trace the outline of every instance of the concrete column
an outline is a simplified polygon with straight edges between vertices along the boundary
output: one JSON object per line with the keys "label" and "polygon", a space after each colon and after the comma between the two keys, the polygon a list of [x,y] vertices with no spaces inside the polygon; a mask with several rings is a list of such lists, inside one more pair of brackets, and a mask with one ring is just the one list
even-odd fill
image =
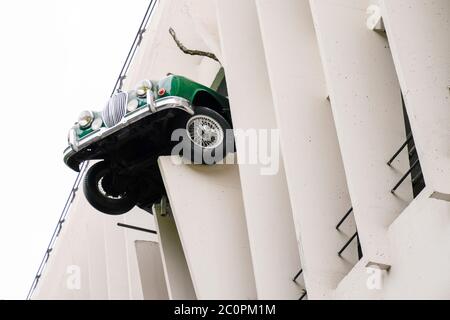
{"label": "concrete column", "polygon": [[[95,214],[89,210],[80,210],[78,214],[81,215],[86,214],[90,215],[90,220],[86,225],[88,235],[89,243],[86,248],[88,256],[89,268],[89,274],[91,281],[89,281],[90,289],[90,299],[100,299],[104,300],[108,299],[108,284],[106,270],[107,266],[106,265],[105,237],[103,225],[104,221],[107,217],[106,215]],[[83,192],[81,189],[79,192]]]}
{"label": "concrete column", "polygon": [[395,65],[404,96],[407,109],[426,184],[435,191],[447,194],[450,201],[450,147],[448,140],[450,133],[450,44],[449,36],[450,32],[450,0],[390,0],[382,2],[382,14],[389,40]]}
{"label": "concrete column", "polygon": [[169,205],[166,206],[164,215],[162,215],[160,203],[153,206],[153,215],[154,215],[157,227],[159,243],[169,298],[173,300],[191,300],[196,299],[195,293],[188,267],[172,212]]}
{"label": "concrete column", "polygon": [[357,248],[348,248],[342,259],[337,254],[340,248],[355,231],[353,216],[350,216],[339,232],[334,227],[351,206],[337,137],[327,91],[315,33],[308,1],[288,0],[283,1],[271,0],[256,0],[257,6],[275,111],[280,131],[280,139],[298,241],[302,247],[301,257],[303,272],[309,299],[324,298],[335,288],[357,260]]}
{"label": "concrete column", "polygon": [[106,271],[108,286],[108,296],[110,300],[115,300],[122,299],[126,300],[130,299],[130,290],[128,280],[128,263],[126,258],[127,254],[126,250],[125,231],[123,228],[116,227],[118,222],[124,223],[123,216],[116,216],[118,217],[111,216],[109,220],[104,222],[104,229],[105,239],[104,237],[106,252]]}
{"label": "concrete column", "polygon": [[448,248],[450,241],[450,206],[449,202],[433,198],[433,191],[426,187],[411,203],[389,228],[387,234],[389,241],[391,256],[391,268],[387,271],[366,270],[367,258],[363,258],[340,284],[334,294],[334,298],[339,299],[447,299],[450,295],[450,275],[448,271],[450,267],[450,252]]}
{"label": "concrete column", "polygon": [[158,243],[153,241],[137,240],[134,242],[142,287],[142,291],[143,299],[148,300],[167,300],[168,296],[167,287],[165,281],[160,251]]}
{"label": "concrete column", "polygon": [[[282,158],[278,153],[271,160],[279,163],[278,170],[269,175],[262,175],[266,167],[260,162],[256,164],[243,164],[244,153],[251,149],[241,140],[237,140],[236,145],[238,150],[239,170],[241,184],[257,291],[258,299],[298,299],[302,288],[290,280],[300,268],[300,260]],[[252,134],[277,128],[276,120],[257,14],[254,0],[216,0],[219,29],[221,40],[223,63],[226,74],[233,121],[235,129],[253,130]],[[262,144],[267,145],[267,141],[260,135]]]}
{"label": "concrete column", "polygon": [[395,195],[391,194],[390,190],[409,167],[407,152],[401,153],[391,167],[387,166],[386,162],[406,139],[400,88],[387,41],[383,36],[367,28],[366,23],[366,10],[373,1],[363,0],[310,0],[313,18],[316,30],[329,93],[350,194],[352,201],[360,239],[362,244],[363,254],[379,262],[388,260],[388,246],[386,242],[387,228],[410,202],[412,198],[412,189],[409,178],[398,188]]}
{"label": "concrete column", "polygon": [[[92,278],[96,273],[91,264],[101,261],[89,260],[92,256],[88,250],[88,241],[87,237],[88,231],[85,223],[87,219],[88,210],[83,211],[84,207],[86,203],[83,195],[77,192],[78,197],[74,202],[66,219],[45,267],[32,298],[33,300],[58,299],[64,299],[68,300],[79,299],[95,299],[99,291],[103,291],[105,283],[103,278],[98,278],[96,283]],[[70,215],[79,212],[76,216]]]}
{"label": "concrete column", "polygon": [[159,157],[159,165],[162,175],[193,283],[197,299],[256,299],[256,293],[243,206],[237,166],[231,165],[218,165],[214,166],[198,165],[178,165],[179,158]]}
{"label": "concrete column", "polygon": [[[161,295],[154,293],[149,294],[149,290],[154,290],[148,287],[153,286],[155,290],[159,290],[156,284],[147,283],[141,276],[146,274],[140,267],[139,255],[137,251],[138,247],[135,241],[141,241],[154,243],[157,242],[158,237],[154,234],[125,227],[120,227],[116,225],[114,228],[123,228],[125,232],[126,253],[127,267],[127,272],[130,294],[130,299],[135,300],[148,299],[152,296],[159,297]],[[128,225],[139,227],[146,229],[155,230],[155,225],[153,216],[147,212],[135,207],[129,212],[123,215],[123,222]],[[147,261],[152,261],[154,254],[152,245],[143,244],[141,248],[150,248],[147,250],[143,249],[140,254],[140,258],[146,265]],[[154,267],[151,262],[147,272],[154,274],[159,272],[159,276],[162,280],[164,276],[163,270],[159,270],[160,265],[156,261]],[[158,248],[157,259],[161,260]],[[104,217],[109,221],[111,217]],[[165,283],[163,283],[165,291]]]}

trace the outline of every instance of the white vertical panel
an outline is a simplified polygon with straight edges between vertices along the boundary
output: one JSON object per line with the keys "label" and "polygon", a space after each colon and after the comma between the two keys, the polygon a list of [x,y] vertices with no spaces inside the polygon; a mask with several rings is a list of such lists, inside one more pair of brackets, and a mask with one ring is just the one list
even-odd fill
{"label": "white vertical panel", "polygon": [[[35,300],[52,299],[64,299],[69,300],[83,297],[90,299],[90,284],[88,280],[90,269],[80,267],[88,265],[88,254],[80,256],[75,252],[79,250],[72,250],[75,244],[82,247],[83,239],[77,236],[75,243],[73,235],[85,225],[78,222],[83,220],[83,211],[78,216],[79,219],[75,219],[71,216],[68,216],[65,221],[49,258],[35,290],[31,298]],[[80,208],[79,201],[75,201],[71,208],[71,213],[75,212]],[[75,286],[68,285],[68,281]],[[81,286],[76,287],[77,283]]]}
{"label": "white vertical panel", "polygon": [[105,239],[104,237],[106,252],[106,270],[108,285],[108,297],[112,300],[122,299],[126,300],[130,299],[130,290],[128,280],[128,265],[126,257],[127,255],[125,237],[125,230],[115,225],[119,222],[123,222],[123,217],[119,216],[118,217],[110,216],[110,220],[104,221],[104,229]]}
{"label": "white vertical panel", "polygon": [[334,298],[339,299],[448,299],[450,295],[450,252],[448,248],[450,244],[450,204],[446,201],[429,198],[433,191],[426,187],[419,196],[415,198],[402,214],[389,228],[387,235],[390,244],[391,260],[391,267],[388,272],[384,271],[375,276],[374,272],[369,273],[365,267],[367,259],[363,258],[340,284],[335,292]]}
{"label": "white vertical panel", "polygon": [[256,0],[269,76],[280,133],[280,139],[298,240],[302,247],[301,257],[304,277],[309,299],[322,298],[328,294],[348,272],[357,259],[355,248],[348,248],[349,260],[340,258],[337,254],[340,248],[354,232],[353,216],[350,216],[342,228],[346,233],[337,231],[334,227],[351,206],[330,104],[326,99],[328,95],[309,5],[308,1],[288,0],[283,1],[271,0]]}
{"label": "white vertical panel", "polygon": [[364,253],[378,261],[385,261],[388,257],[386,238],[387,228],[412,199],[412,188],[409,178],[398,188],[395,195],[391,194],[390,190],[409,167],[409,163],[406,152],[401,153],[391,167],[385,164],[406,138],[402,107],[401,94],[390,51],[386,39],[381,35],[366,28],[366,9],[373,1],[349,0],[310,0],[312,12],[317,34],[330,97],[350,194],[354,209],[356,221]]}
{"label": "white vertical panel", "polygon": [[167,212],[163,217],[161,214],[161,208],[159,204],[153,206],[153,214],[157,225],[158,237],[161,253],[168,293],[169,298],[173,300],[181,299],[185,299],[189,300],[196,299],[194,288],[187,264],[173,215],[169,207],[166,208]]}
{"label": "white vertical panel", "polygon": [[[89,264],[89,273],[90,279],[89,283],[90,287],[90,298],[95,300],[99,299],[103,300],[108,298],[108,284],[106,270],[106,255],[104,237],[105,237],[103,225],[103,220],[108,217],[89,210],[80,210],[80,214],[87,214],[91,217],[86,225],[89,242],[86,248]],[[90,205],[87,202],[86,205]]]}
{"label": "white vertical panel", "polygon": [[[283,163],[280,155],[279,171],[272,175],[261,175],[262,164],[239,164],[239,170],[241,183],[257,290],[258,299],[297,299],[302,289],[290,280],[300,267],[300,261]],[[277,128],[271,92],[256,9],[255,0],[216,0],[217,12],[223,60],[227,81],[234,127],[236,129],[268,130]],[[236,143],[238,150],[247,151],[238,139]]]}
{"label": "white vertical panel", "polygon": [[[140,300],[146,298],[142,288],[146,285],[144,280],[139,277],[143,272],[139,272],[138,259],[135,242],[143,240],[157,242],[157,235],[147,232],[124,227],[115,226],[115,228],[124,228],[125,233],[126,255],[128,274],[128,279],[130,291],[130,299],[136,299]],[[153,216],[149,213],[135,206],[132,210],[123,215],[124,221],[125,224],[146,229],[154,230],[155,226]],[[162,271],[159,277],[163,277]],[[159,267],[157,263],[155,267]],[[149,255],[153,254],[150,251]]]}
{"label": "white vertical panel", "polygon": [[[145,232],[128,229],[117,226],[118,221],[144,228],[153,228],[153,217],[148,213],[136,208],[122,216],[114,216],[106,215],[95,210],[87,201],[80,186],[55,245],[39,283],[33,299],[143,299],[145,296],[142,289],[146,284],[139,271],[135,240],[153,240],[157,237]],[[79,271],[80,281],[80,288],[72,288],[66,284],[77,275],[76,267]],[[164,275],[162,270],[158,275],[163,281]],[[149,259],[141,254],[141,259]]]}
{"label": "white vertical panel", "polygon": [[159,157],[159,165],[171,206],[192,279],[197,299],[254,299],[256,295],[247,233],[237,167],[233,165],[218,165],[214,166],[194,165],[178,165],[169,157]]}
{"label": "white vertical panel", "polygon": [[148,300],[168,300],[168,295],[164,275],[160,251],[158,243],[153,241],[139,240],[134,241],[137,258],[137,262],[139,267],[140,277],[142,281],[142,291],[143,299]]}
{"label": "white vertical panel", "polygon": [[442,193],[450,194],[450,146],[449,142],[450,130],[450,40],[450,0],[390,0],[381,2],[384,4],[382,12],[396,68],[405,98],[405,102],[408,112],[426,184],[433,189]]}

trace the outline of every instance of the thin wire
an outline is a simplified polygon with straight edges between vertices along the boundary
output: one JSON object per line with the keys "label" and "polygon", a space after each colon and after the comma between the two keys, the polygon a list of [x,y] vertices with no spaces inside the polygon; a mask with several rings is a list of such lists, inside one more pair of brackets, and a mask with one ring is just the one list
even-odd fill
{"label": "thin wire", "polygon": [[[26,300],[29,300],[36,288],[43,271],[53,249],[57,237],[58,237],[72,202],[74,200],[76,191],[77,191],[82,178],[89,164],[89,161],[84,161],[76,178],[65,204],[57,224],[54,230],[48,246],[42,259],[37,272],[28,292]],[[126,75],[139,45],[142,39],[142,34],[146,31],[146,27],[149,22],[156,4],[160,0],[150,0],[150,1],[135,38],[120,72],[113,89],[111,96],[115,93],[118,88],[118,85],[121,84]]]}
{"label": "thin wire", "polygon": [[43,259],[42,259],[35,277],[28,292],[27,296],[27,300],[29,300],[33,292],[36,287],[47,261],[48,261],[50,254],[53,249],[55,242],[63,223],[64,223],[71,204],[78,188],[85,171],[88,166],[88,161],[85,161],[82,166],[75,180],[71,190],[62,211],[57,224],[54,230],[49,243],[45,252]]}
{"label": "thin wire", "polygon": [[143,19],[137,32],[130,49],[128,53],[125,61],[122,67],[113,89],[111,93],[111,97],[116,91],[121,90],[122,83],[125,78],[132,61],[137,50],[141,42],[142,35],[146,30],[147,25],[152,15],[154,9],[158,0],[151,0],[148,6]]}

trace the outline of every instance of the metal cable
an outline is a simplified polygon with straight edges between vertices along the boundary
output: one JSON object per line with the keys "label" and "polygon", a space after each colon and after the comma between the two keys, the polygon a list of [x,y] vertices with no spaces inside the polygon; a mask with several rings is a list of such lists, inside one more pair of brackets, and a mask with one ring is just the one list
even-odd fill
{"label": "metal cable", "polygon": [[[56,240],[60,233],[61,229],[75,196],[77,190],[86,170],[89,165],[89,161],[84,161],[72,187],[57,224],[54,230],[48,246],[42,259],[34,279],[28,292],[26,299],[29,300],[37,286],[40,278],[52,251],[54,247]],[[126,77],[128,70],[135,55],[136,51],[142,40],[142,36],[145,31],[156,5],[159,0],[150,0],[150,1],[135,38],[129,51],[113,89],[111,96],[117,91],[120,91],[123,81]]]}

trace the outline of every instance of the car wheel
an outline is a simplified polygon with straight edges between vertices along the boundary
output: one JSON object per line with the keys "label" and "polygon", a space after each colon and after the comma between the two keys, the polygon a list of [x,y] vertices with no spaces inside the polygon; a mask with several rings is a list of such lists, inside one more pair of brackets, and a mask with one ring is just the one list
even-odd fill
{"label": "car wheel", "polygon": [[[184,149],[183,156],[193,163],[200,164],[213,164],[219,162],[225,157],[227,153],[232,152],[234,147],[234,142],[231,136],[226,135],[232,133],[230,124],[218,113],[211,109],[204,107],[195,107],[195,114],[188,119],[185,128],[185,132],[187,136],[184,140],[188,145]],[[185,150],[190,150],[190,152],[185,152]]]}
{"label": "car wheel", "polygon": [[97,210],[110,215],[118,215],[126,213],[136,205],[137,197],[137,193],[130,183],[124,183],[117,181],[117,177],[114,176],[114,173],[107,161],[102,161],[96,163],[89,168],[85,175],[83,187],[86,198],[91,205]]}

